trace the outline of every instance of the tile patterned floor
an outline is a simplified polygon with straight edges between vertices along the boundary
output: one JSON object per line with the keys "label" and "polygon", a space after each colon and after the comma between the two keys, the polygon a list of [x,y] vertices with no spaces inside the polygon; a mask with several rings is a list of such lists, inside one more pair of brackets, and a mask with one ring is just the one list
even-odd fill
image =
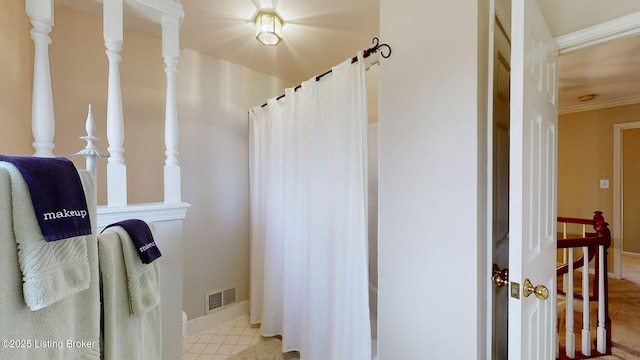
{"label": "tile patterned floor", "polygon": [[183,353],[182,360],[225,360],[231,355],[235,354],[257,343],[260,339],[259,328],[250,328],[248,315],[228,322],[216,328],[191,337],[183,339]]}

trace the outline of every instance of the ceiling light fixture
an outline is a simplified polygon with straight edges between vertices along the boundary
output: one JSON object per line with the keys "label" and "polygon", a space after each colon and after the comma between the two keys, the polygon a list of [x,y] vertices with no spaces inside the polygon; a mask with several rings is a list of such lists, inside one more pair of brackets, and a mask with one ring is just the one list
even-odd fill
{"label": "ceiling light fixture", "polygon": [[582,102],[590,101],[595,99],[597,95],[598,94],[586,94],[588,95],[583,95],[578,97],[578,100]]}
{"label": "ceiling light fixture", "polygon": [[254,20],[256,28],[256,39],[265,45],[274,46],[280,42],[282,38],[282,29],[283,21],[278,15],[273,12],[259,12]]}

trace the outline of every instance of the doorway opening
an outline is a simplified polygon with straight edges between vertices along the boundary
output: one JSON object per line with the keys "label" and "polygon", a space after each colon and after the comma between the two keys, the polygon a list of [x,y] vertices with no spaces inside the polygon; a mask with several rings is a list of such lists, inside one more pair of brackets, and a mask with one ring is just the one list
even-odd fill
{"label": "doorway opening", "polygon": [[614,171],[614,179],[613,183],[614,191],[614,233],[618,239],[614,252],[614,277],[637,281],[640,285],[640,226],[636,220],[640,213],[640,208],[636,205],[640,198],[640,157],[638,150],[640,146],[640,121],[614,124],[614,146],[613,151],[614,161],[613,165]]}

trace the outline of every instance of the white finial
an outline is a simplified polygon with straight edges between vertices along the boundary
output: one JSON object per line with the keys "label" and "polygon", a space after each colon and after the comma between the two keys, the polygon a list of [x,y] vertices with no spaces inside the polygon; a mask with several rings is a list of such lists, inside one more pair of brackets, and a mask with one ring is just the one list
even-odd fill
{"label": "white finial", "polygon": [[93,105],[89,104],[88,109],[88,113],[85,127],[86,131],[89,136],[93,136],[93,134],[95,130],[95,124],[92,113],[92,106]]}
{"label": "white finial", "polygon": [[85,125],[87,135],[79,138],[87,142],[87,144],[84,149],[71,155],[78,156],[84,156],[86,159],[86,170],[90,171],[96,174],[96,166],[95,159],[98,157],[105,157],[107,156],[99,152],[95,146],[94,141],[99,141],[103,140],[93,135],[95,128],[95,124],[92,113],[92,107],[89,103],[88,113]]}

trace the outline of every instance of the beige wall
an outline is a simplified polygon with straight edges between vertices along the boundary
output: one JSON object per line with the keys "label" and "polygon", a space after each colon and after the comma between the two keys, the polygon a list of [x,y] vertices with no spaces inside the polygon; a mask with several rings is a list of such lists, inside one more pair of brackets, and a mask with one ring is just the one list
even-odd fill
{"label": "beige wall", "polygon": [[204,297],[206,291],[237,286],[238,301],[248,300],[249,278],[249,183],[248,160],[248,111],[252,106],[261,105],[270,97],[281,95],[288,84],[281,80],[185,48],[181,53],[177,83],[180,124],[180,159],[183,172],[183,199],[191,204],[185,224],[184,307],[190,319],[204,314]]}
{"label": "beige wall", "polygon": [[[269,98],[282,94],[285,87],[293,85],[282,80],[183,48],[178,65],[177,88],[180,137],[179,154],[183,178],[182,199],[193,206],[188,210],[184,228],[184,308],[190,319],[204,315],[204,297],[206,291],[237,286],[237,301],[247,300],[249,284],[248,134],[247,113],[251,106],[261,104]],[[85,143],[77,138],[83,136],[88,104],[92,104],[97,136],[106,140],[97,144],[102,152],[107,153],[106,130],[106,108],[108,65],[102,35],[102,20],[64,8],[55,7],[55,26],[51,34],[50,56],[56,127],[54,155],[66,157],[84,147]],[[129,203],[163,201],[165,75],[159,39],[133,31],[125,31],[120,67],[125,131],[124,155],[127,166]],[[9,1],[0,12],[0,65],[11,71],[0,72],[0,153],[32,155],[30,116],[32,56],[29,26],[22,1]],[[106,204],[106,159],[100,159],[98,169],[99,204]],[[84,168],[84,158],[70,157],[79,168]]]}
{"label": "beige wall", "polygon": [[[53,41],[50,51],[51,72],[56,122],[55,156],[66,156],[83,148],[85,143],[77,138],[84,135],[84,125],[87,115],[88,104],[92,104],[94,119],[96,123],[96,135],[104,140],[96,144],[103,153],[107,154],[106,117],[108,63],[105,53],[101,19],[59,7],[55,9],[56,24],[51,35]],[[165,82],[160,40],[134,31],[125,31],[120,70],[121,77],[123,112],[125,127],[124,155],[127,166],[129,203],[137,203],[161,201],[163,197],[164,131],[164,94]],[[98,176],[98,204],[106,204],[106,159],[98,159]],[[77,167],[84,168],[84,158],[72,158]]]}
{"label": "beige wall", "polygon": [[[561,115],[559,119],[559,137],[558,156],[559,160],[558,179],[558,216],[590,218],[595,210],[603,211],[605,219],[612,227],[614,221],[613,214],[613,125],[619,123],[640,121],[640,104],[632,105]],[[611,186],[607,189],[600,189],[599,184],[600,179],[609,179]],[[612,234],[615,243],[617,234]]]}
{"label": "beige wall", "polygon": [[29,36],[30,25],[25,13],[23,1],[3,1],[0,13],[0,69],[0,154],[9,155],[31,155],[34,151],[30,145],[33,141],[31,133],[31,76],[33,69],[33,57],[32,42]]}

